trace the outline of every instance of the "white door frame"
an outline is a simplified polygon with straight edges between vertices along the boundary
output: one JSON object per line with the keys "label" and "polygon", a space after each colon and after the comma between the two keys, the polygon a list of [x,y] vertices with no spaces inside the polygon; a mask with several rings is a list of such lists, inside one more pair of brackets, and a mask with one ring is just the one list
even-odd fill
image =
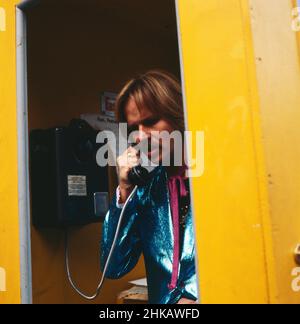
{"label": "white door frame", "polygon": [[17,131],[18,153],[18,199],[19,221],[20,251],[20,269],[21,299],[21,304],[32,304],[32,276],[31,253],[31,241],[30,218],[30,201],[29,178],[29,160],[28,119],[28,103],[27,80],[27,53],[26,20],[26,15],[24,10],[36,3],[39,0],[23,0],[16,7],[16,50],[17,106]]}

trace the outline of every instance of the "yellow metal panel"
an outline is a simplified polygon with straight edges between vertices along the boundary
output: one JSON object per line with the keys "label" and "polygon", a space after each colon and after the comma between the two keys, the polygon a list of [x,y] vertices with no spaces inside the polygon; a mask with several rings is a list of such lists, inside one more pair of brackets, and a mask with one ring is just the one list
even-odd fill
{"label": "yellow metal panel", "polygon": [[[0,271],[0,303],[20,303],[20,275],[19,252],[19,235],[18,212],[17,151],[16,99],[16,88],[15,23],[15,12],[14,1],[0,1],[0,68],[0,152],[1,165],[0,170]],[[4,21],[3,17],[7,18]]]}
{"label": "yellow metal panel", "polygon": [[286,0],[277,1],[275,6],[272,0],[251,0],[253,32],[257,65],[257,70],[263,131],[263,136],[266,158],[267,171],[269,178],[268,186],[276,267],[276,277],[278,284],[278,300],[282,303],[300,303],[300,292],[291,288],[297,274],[293,253],[296,247],[300,242],[300,115],[300,83],[299,54],[297,41],[299,36],[293,29],[293,22],[292,7],[296,5],[296,1]]}
{"label": "yellow metal panel", "polygon": [[250,28],[250,9],[246,0],[212,0],[208,1],[190,0],[178,0],[187,109],[188,126],[191,131],[203,130],[205,134],[205,171],[202,177],[193,179],[193,193],[196,228],[201,297],[203,303],[267,303],[276,301],[276,289],[273,258],[265,175],[260,133],[259,112],[255,74],[255,66]]}

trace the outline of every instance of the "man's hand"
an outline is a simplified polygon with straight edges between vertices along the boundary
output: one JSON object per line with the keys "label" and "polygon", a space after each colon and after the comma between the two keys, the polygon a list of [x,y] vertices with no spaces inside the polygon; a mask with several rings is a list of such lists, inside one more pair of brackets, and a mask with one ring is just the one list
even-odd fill
{"label": "man's hand", "polygon": [[132,147],[129,147],[124,153],[117,158],[117,169],[119,181],[120,197],[120,202],[123,203],[126,201],[132,191],[134,187],[134,185],[129,182],[128,175],[129,171],[134,167],[138,165],[139,165],[140,161],[138,151]]}

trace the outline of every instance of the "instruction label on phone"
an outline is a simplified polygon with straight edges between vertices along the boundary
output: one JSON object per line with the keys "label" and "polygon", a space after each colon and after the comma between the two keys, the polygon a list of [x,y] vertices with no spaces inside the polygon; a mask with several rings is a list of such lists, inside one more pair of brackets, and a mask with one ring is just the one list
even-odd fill
{"label": "instruction label on phone", "polygon": [[87,189],[86,176],[81,176],[69,175],[68,178],[68,195],[71,196],[87,196]]}

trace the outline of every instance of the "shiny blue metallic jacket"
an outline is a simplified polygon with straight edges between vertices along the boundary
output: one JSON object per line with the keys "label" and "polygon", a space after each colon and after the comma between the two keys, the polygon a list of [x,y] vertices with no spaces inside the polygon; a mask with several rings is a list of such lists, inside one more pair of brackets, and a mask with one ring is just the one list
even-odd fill
{"label": "shiny blue metallic jacket", "polygon": [[[195,268],[195,254],[194,237],[192,215],[190,207],[186,220],[186,224],[184,230],[180,261],[178,280],[176,289],[169,290],[168,285],[172,276],[173,248],[174,244],[172,219],[167,181],[167,174],[164,167],[158,166],[152,173],[151,179],[147,185],[139,188],[127,206],[122,223],[117,244],[115,249],[107,272],[106,277],[112,279],[117,279],[123,276],[132,270],[138,261],[142,252],[144,256],[147,277],[149,301],[150,304],[175,304],[183,297],[188,299],[197,300],[197,288]],[[113,241],[115,232],[121,211],[117,206],[115,194],[113,199],[103,225],[102,245],[101,254],[101,266],[103,268]]]}

